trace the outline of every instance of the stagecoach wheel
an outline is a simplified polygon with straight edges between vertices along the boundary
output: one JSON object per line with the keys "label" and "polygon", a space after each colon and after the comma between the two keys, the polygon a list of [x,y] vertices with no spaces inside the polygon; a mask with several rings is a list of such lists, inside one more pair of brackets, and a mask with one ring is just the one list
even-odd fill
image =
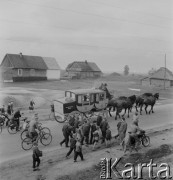
{"label": "stagecoach wheel", "polygon": [[29,133],[27,129],[26,129],[22,131],[20,135],[21,139],[22,140],[23,140],[27,137],[28,133]]}
{"label": "stagecoach wheel", "polygon": [[40,140],[41,144],[43,144],[45,146],[49,145],[52,141],[52,135],[49,133],[43,133]]}
{"label": "stagecoach wheel", "polygon": [[66,118],[63,119],[61,116],[55,115],[54,114],[54,118],[57,122],[62,123],[64,123],[66,120]]}
{"label": "stagecoach wheel", "polygon": [[7,129],[10,134],[16,134],[17,133],[16,126],[15,124],[9,124],[9,127],[8,125]]}
{"label": "stagecoach wheel", "polygon": [[30,150],[33,146],[33,144],[31,138],[27,138],[23,139],[23,140],[21,144],[22,148],[22,149],[26,150]]}
{"label": "stagecoach wheel", "polygon": [[142,138],[142,144],[144,147],[148,147],[150,144],[150,140],[149,136],[146,136]]}
{"label": "stagecoach wheel", "polygon": [[40,129],[43,133],[44,131],[44,134],[49,133],[47,134],[51,134],[51,132],[49,128],[45,127],[44,127]]}

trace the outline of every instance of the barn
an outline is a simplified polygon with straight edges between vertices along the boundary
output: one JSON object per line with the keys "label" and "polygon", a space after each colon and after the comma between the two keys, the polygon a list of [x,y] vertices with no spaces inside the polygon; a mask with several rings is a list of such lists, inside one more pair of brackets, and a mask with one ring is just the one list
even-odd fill
{"label": "barn", "polygon": [[60,79],[60,74],[61,70],[60,67],[57,62],[55,58],[49,57],[43,57],[43,59],[47,66],[47,69],[46,76],[48,80],[56,80]]}
{"label": "barn", "polygon": [[74,62],[68,65],[66,69],[66,70],[68,74],[68,76],[78,78],[97,78],[101,76],[102,74],[101,70],[100,69],[94,62],[82,61],[74,61]]}
{"label": "barn", "polygon": [[146,77],[142,79],[141,80],[142,85],[151,85],[163,87],[166,86],[164,87],[169,87],[173,86],[173,73],[168,69],[164,67],[162,67],[159,69],[153,74],[149,77]]}
{"label": "barn", "polygon": [[60,70],[59,66],[54,58],[44,58],[40,56],[36,56],[24,55],[21,53],[19,54],[6,54],[2,62],[0,67],[1,81],[6,82],[28,81],[37,81],[51,79],[59,79],[60,77]]}

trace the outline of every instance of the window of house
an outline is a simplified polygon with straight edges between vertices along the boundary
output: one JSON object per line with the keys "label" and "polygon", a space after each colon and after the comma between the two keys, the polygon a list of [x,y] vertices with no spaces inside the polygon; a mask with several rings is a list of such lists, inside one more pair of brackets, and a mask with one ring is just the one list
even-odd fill
{"label": "window of house", "polygon": [[35,75],[35,69],[31,69],[30,71],[30,75],[33,76]]}
{"label": "window of house", "polygon": [[22,76],[22,71],[23,73],[22,69],[18,69],[18,76]]}

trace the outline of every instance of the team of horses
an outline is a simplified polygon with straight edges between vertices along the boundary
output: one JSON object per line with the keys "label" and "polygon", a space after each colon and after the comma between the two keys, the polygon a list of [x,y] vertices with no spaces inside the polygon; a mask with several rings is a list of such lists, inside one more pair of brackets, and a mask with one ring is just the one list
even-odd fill
{"label": "team of horses", "polygon": [[[113,96],[109,94],[107,96],[109,100],[108,102],[108,106],[107,106],[109,111],[109,115],[112,116],[111,114],[111,110],[115,111],[116,110],[115,120],[117,120],[117,117],[120,116],[121,111],[124,109],[124,114],[121,116],[124,116],[125,115],[127,110],[128,110],[128,114],[127,116],[129,119],[129,114],[132,110],[133,106],[135,106],[136,110],[136,112],[140,111],[141,116],[142,114],[142,110],[143,106],[145,106],[145,110],[146,114],[154,113],[154,112],[153,108],[156,102],[159,98],[159,93],[151,94],[153,93],[145,93],[143,94],[138,96],[134,95],[128,97],[124,96],[119,96],[121,97],[116,98]],[[149,106],[151,106],[151,108],[148,113],[147,108]],[[138,109],[139,107],[139,111]]]}

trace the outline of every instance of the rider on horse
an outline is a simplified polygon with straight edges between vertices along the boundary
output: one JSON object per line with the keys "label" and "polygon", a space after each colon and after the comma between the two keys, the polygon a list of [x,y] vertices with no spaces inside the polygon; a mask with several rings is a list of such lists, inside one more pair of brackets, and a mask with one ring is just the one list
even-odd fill
{"label": "rider on horse", "polygon": [[107,88],[107,83],[103,84],[103,82],[99,88],[100,89],[106,92],[106,98],[110,98],[111,96],[111,95]]}

